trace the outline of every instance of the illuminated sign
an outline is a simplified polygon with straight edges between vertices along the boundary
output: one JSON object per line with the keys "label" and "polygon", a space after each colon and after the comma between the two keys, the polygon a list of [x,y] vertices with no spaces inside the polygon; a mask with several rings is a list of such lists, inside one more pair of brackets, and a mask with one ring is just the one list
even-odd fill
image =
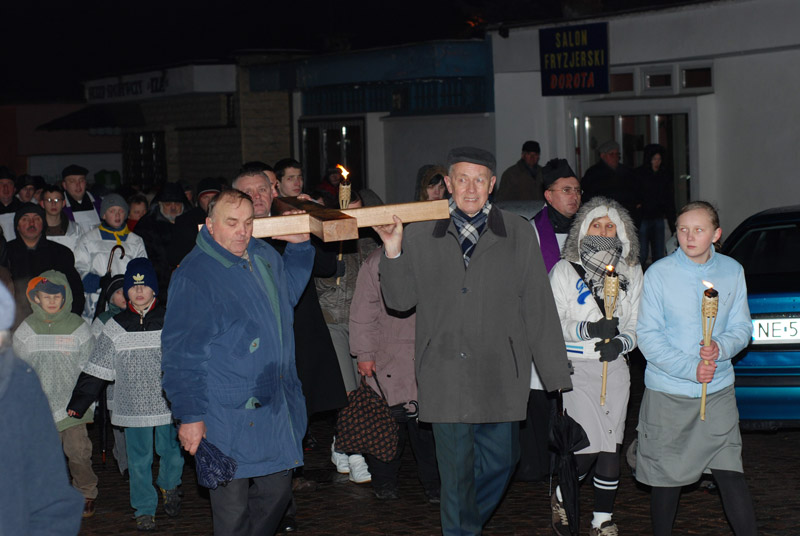
{"label": "illuminated sign", "polygon": [[542,92],[544,96],[595,94],[609,93],[608,61],[608,25],[604,22],[574,26],[543,29],[539,29],[539,42]]}

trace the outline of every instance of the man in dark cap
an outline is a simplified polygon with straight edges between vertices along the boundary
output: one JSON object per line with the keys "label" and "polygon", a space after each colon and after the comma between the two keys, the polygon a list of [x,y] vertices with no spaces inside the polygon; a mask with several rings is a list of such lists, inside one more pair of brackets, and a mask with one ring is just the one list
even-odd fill
{"label": "man in dark cap", "polygon": [[380,282],[386,306],[402,312],[417,307],[415,363],[421,421],[432,422],[441,481],[441,510],[442,530],[445,535],[480,534],[504,493],[519,457],[518,422],[525,418],[532,360],[548,390],[571,388],[565,346],[551,289],[533,229],[525,220],[492,206],[488,199],[496,181],[494,156],[486,151],[468,146],[450,150],[445,184],[451,194],[449,219],[411,224],[404,230],[398,217],[393,224],[376,228],[384,242],[385,254],[380,263]]}
{"label": "man in dark cap", "polygon": [[528,200],[543,200],[542,185],[542,168],[538,164],[540,156],[540,146],[538,142],[530,140],[523,143],[521,158],[518,162],[504,171],[501,177],[499,188],[495,196],[495,201]]}
{"label": "man in dark cap", "polygon": [[[581,204],[581,186],[566,159],[551,159],[542,169],[545,203],[545,207],[530,220],[538,236],[542,256],[548,273],[560,258],[560,251],[565,241],[572,222]],[[521,459],[514,478],[525,481],[534,481],[542,479],[550,472],[550,452],[548,448],[549,421],[554,397],[547,393],[534,367],[531,372],[531,379],[526,418],[520,430]]]}
{"label": "man in dark cap", "polygon": [[15,188],[15,176],[7,166],[0,166],[0,224],[7,240],[12,240],[15,236],[13,221],[15,212],[21,207],[22,203],[14,196]]}
{"label": "man in dark cap", "polygon": [[158,278],[159,287],[162,289],[160,299],[165,302],[168,298],[167,291],[172,272],[178,265],[183,258],[181,254],[184,250],[176,247],[175,236],[175,222],[178,217],[192,208],[184,193],[183,186],[176,182],[169,182],[164,184],[161,191],[154,200],[148,213],[137,222],[135,233],[143,238],[147,251],[147,255],[154,265]]}
{"label": "man in dark cap", "polygon": [[581,204],[582,193],[581,185],[566,159],[551,159],[543,169],[543,178],[545,207],[531,219],[537,233],[547,272],[560,260],[560,252],[568,234],[571,223]]}
{"label": "man in dark cap", "polygon": [[32,203],[26,203],[15,213],[14,224],[18,237],[7,244],[9,267],[14,284],[17,304],[17,313],[16,317],[19,323],[32,312],[26,296],[26,288],[30,279],[48,270],[56,270],[66,275],[73,297],[71,311],[79,315],[83,312],[85,302],[83,285],[76,269],[74,257],[69,248],[51,241],[44,236],[44,223],[46,218],[44,208]]}
{"label": "man in dark cap", "polygon": [[22,203],[33,202],[38,202],[34,198],[35,189],[36,189],[33,176],[26,174],[18,176],[15,183],[16,191],[16,196]]}
{"label": "man in dark cap", "polygon": [[100,224],[101,214],[101,199],[93,196],[87,189],[87,179],[88,169],[78,165],[72,164],[62,170],[62,187],[65,191],[66,205],[63,210],[69,219],[77,224],[81,232],[85,232]]}
{"label": "man in dark cap", "polygon": [[583,201],[587,202],[596,196],[603,196],[618,201],[635,220],[637,216],[638,193],[633,173],[628,167],[620,163],[620,145],[616,142],[612,140],[603,143],[597,148],[600,160],[586,171],[581,182],[584,192]]}
{"label": "man in dark cap", "polygon": [[211,199],[223,189],[223,183],[221,179],[210,177],[205,177],[198,183],[196,199],[198,205],[183,213],[175,219],[174,234],[174,257],[177,264],[193,249],[200,225],[204,223],[207,216],[207,208]]}

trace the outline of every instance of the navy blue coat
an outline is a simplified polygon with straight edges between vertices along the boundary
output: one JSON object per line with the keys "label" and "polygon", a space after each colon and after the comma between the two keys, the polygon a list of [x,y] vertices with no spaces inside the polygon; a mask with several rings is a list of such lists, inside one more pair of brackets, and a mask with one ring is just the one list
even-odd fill
{"label": "navy blue coat", "polygon": [[[305,404],[294,361],[293,309],[309,279],[314,252],[310,243],[288,244],[283,257],[263,241],[251,238],[247,249],[250,261],[233,255],[215,242],[204,227],[198,235],[197,244],[173,274],[169,289],[170,298],[162,334],[162,352],[163,386],[175,418],[185,423],[204,421],[207,428],[207,440],[238,462],[236,479],[271,474],[303,465],[302,441],[307,423]],[[269,287],[276,289],[278,293],[269,293]],[[265,284],[270,279],[275,285]]]}

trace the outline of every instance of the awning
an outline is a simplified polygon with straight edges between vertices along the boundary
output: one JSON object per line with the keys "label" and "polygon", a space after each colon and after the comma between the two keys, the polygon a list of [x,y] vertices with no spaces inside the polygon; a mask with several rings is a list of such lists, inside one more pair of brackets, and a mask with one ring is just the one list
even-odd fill
{"label": "awning", "polygon": [[144,116],[138,103],[110,103],[108,104],[100,104],[88,105],[81,109],[41,125],[36,129],[42,131],[105,129],[110,128],[138,127],[146,124]]}

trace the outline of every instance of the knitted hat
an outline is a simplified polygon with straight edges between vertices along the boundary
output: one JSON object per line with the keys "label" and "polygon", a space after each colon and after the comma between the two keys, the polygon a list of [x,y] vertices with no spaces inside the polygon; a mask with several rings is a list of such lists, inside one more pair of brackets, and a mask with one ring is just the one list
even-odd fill
{"label": "knitted hat", "polygon": [[205,193],[210,192],[214,192],[218,193],[222,190],[222,186],[219,179],[211,177],[207,177],[200,180],[197,189],[197,196],[198,198]]}
{"label": "knitted hat", "polygon": [[32,300],[36,292],[43,292],[47,294],[60,294],[66,298],[66,290],[64,286],[57,284],[42,276],[38,276],[31,279],[28,284],[26,294]]}
{"label": "knitted hat", "polygon": [[479,148],[471,147],[459,147],[451,150],[448,155],[447,160],[447,166],[449,167],[457,163],[464,162],[471,163],[487,167],[494,175],[496,164],[495,156],[490,152]]}
{"label": "knitted hat", "polygon": [[126,219],[129,211],[129,207],[127,203],[124,198],[120,195],[115,193],[111,193],[103,197],[101,204],[101,217],[104,218],[107,210],[113,207],[120,207],[124,210]]}
{"label": "knitted hat", "polygon": [[156,274],[151,262],[148,258],[141,257],[132,260],[128,263],[124,277],[124,281],[123,288],[126,298],[130,289],[134,286],[141,285],[149,287],[153,290],[154,294],[158,295],[158,283]]}
{"label": "knitted hat", "polygon": [[113,276],[109,281],[105,289],[105,295],[108,302],[110,303],[112,297],[117,290],[123,289],[124,283],[124,276],[121,274]]}
{"label": "knitted hat", "polygon": [[544,188],[546,189],[559,179],[569,177],[575,177],[575,173],[571,168],[567,160],[558,158],[549,160],[543,169],[542,169],[543,183]]}
{"label": "knitted hat", "polygon": [[20,207],[16,212],[14,218],[14,229],[18,229],[18,224],[20,220],[25,214],[34,213],[39,215],[43,223],[46,219],[46,215],[44,209],[39,205],[31,202],[27,202]]}

